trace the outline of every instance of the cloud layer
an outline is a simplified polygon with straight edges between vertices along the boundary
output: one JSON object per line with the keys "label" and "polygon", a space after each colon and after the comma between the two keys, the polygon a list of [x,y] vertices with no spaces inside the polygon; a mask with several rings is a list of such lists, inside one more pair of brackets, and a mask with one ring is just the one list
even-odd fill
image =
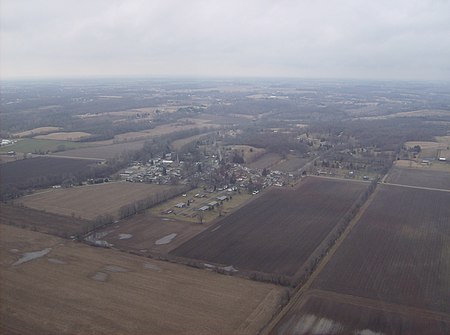
{"label": "cloud layer", "polygon": [[127,1],[109,0],[38,0],[34,1],[14,0],[1,0],[0,74],[1,78],[22,77],[149,75],[154,76],[170,75],[207,76],[256,76],[383,79],[450,79],[450,0],[383,0],[377,1],[345,0],[249,0],[245,1],[193,0],[188,1],[166,0],[131,0]]}

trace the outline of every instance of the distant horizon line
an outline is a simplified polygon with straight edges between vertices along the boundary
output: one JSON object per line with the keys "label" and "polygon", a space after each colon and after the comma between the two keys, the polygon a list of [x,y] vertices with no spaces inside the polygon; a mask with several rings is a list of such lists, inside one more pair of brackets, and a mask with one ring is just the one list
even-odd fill
{"label": "distant horizon line", "polygon": [[283,76],[259,76],[205,75],[80,75],[66,75],[64,76],[23,76],[0,78],[0,82],[38,82],[61,81],[77,81],[84,80],[88,81],[105,80],[111,81],[116,80],[131,80],[135,79],[142,80],[178,80],[209,81],[237,81],[241,80],[258,81],[305,81],[328,82],[392,82],[415,83],[450,83],[450,80],[440,79],[397,79],[388,78],[384,79],[380,78],[333,77],[317,77]]}

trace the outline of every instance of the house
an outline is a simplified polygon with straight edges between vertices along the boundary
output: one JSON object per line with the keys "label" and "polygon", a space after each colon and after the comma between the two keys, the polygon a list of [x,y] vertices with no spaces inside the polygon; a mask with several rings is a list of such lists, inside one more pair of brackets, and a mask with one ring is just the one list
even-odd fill
{"label": "house", "polygon": [[197,209],[200,211],[205,211],[209,209],[211,207],[207,206],[203,206]]}
{"label": "house", "polygon": [[175,207],[180,208],[185,208],[187,206],[186,203],[182,202],[177,204],[176,203]]}
{"label": "house", "polygon": [[229,197],[224,195],[225,196],[220,196],[216,198],[218,201],[224,201],[229,199]]}

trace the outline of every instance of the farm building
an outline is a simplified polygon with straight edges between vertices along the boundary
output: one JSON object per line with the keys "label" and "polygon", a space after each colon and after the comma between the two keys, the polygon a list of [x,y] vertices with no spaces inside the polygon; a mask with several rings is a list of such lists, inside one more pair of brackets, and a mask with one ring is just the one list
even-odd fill
{"label": "farm building", "polygon": [[3,139],[2,138],[1,143],[0,145],[3,146],[13,144],[13,141],[7,139]]}
{"label": "farm building", "polygon": [[211,201],[213,202],[209,202],[208,205],[209,207],[213,208],[219,204],[217,201]]}

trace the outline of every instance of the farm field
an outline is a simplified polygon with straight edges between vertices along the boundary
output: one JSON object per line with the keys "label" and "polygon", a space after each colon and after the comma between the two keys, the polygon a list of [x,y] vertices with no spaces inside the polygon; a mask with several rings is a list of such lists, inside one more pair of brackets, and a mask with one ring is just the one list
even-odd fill
{"label": "farm field", "polygon": [[268,322],[280,303],[283,289],[272,285],[254,282],[170,263],[157,261],[108,249],[97,248],[47,235],[0,224],[0,277],[2,285],[0,311],[0,333],[5,334],[75,334],[229,334],[233,333],[254,334]]}
{"label": "farm field", "polygon": [[450,144],[449,137],[447,136],[441,136],[436,138],[437,142],[421,141],[414,141],[406,142],[405,145],[408,148],[412,148],[417,145],[421,147],[421,150],[418,156],[423,159],[427,159],[436,157],[438,153],[440,157],[444,157],[450,160],[450,150],[448,149]]}
{"label": "farm field", "polygon": [[312,285],[313,288],[403,305],[450,314],[450,231],[449,219],[450,215],[450,192],[415,189],[389,185],[379,185],[378,193],[357,224]]}
{"label": "farm field", "polygon": [[413,186],[434,188],[450,190],[450,171],[431,169],[425,167],[415,168],[404,167],[394,166],[389,173],[388,177],[386,179],[386,183],[390,183],[397,184]]}
{"label": "farm field", "polygon": [[13,151],[20,153],[31,153],[44,154],[50,152],[55,152],[65,150],[73,149],[90,146],[91,144],[87,143],[66,141],[58,140],[40,139],[28,138],[23,138],[25,139],[18,140],[18,142],[14,144],[6,146],[0,148],[0,152],[4,152]]}
{"label": "farm field", "polygon": [[69,188],[51,189],[20,198],[17,202],[34,209],[43,210],[52,213],[69,216],[79,217],[90,220],[94,219],[99,215],[109,214],[117,217],[118,213],[120,207],[148,197],[157,194],[161,195],[169,190],[173,190],[175,186],[170,186],[151,184],[120,182],[110,182],[108,183],[82,186]]}
{"label": "farm field", "polygon": [[270,168],[275,165],[282,160],[282,159],[281,155],[274,153],[265,153],[265,154],[259,157],[259,158],[252,162],[248,164],[246,164],[249,168],[254,169],[259,169]]}
{"label": "farm field", "polygon": [[82,233],[88,229],[91,224],[90,222],[81,219],[57,215],[24,207],[19,207],[2,204],[0,204],[0,222],[6,224],[18,227],[63,237],[68,237]]}
{"label": "farm field", "polygon": [[41,134],[45,134],[57,131],[61,129],[60,127],[54,127],[50,126],[48,127],[40,127],[25,131],[13,134],[14,137],[25,137],[37,135]]}
{"label": "farm field", "polygon": [[208,120],[192,119],[187,120],[183,120],[177,123],[161,125],[154,128],[137,132],[133,132],[125,133],[114,136],[115,139],[121,141],[131,141],[138,140],[144,138],[151,138],[172,133],[189,130],[196,129],[202,127],[209,127],[213,128],[217,127],[213,124],[207,124]]}
{"label": "farm field", "polygon": [[38,181],[46,178],[56,184],[61,183],[65,178],[82,172],[97,163],[94,161],[77,159],[57,158],[47,156],[43,157],[39,157],[14,161],[9,163],[1,164],[0,169],[1,182],[2,188],[9,186],[20,188],[25,186],[29,186],[33,181],[39,182]]}
{"label": "farm field", "polygon": [[0,154],[0,164],[2,164],[16,161],[18,159],[14,156],[10,156],[5,154]]}
{"label": "farm field", "polygon": [[[203,130],[199,127],[214,127],[214,125],[204,124],[202,119],[201,122],[185,125],[165,125],[153,128],[145,131],[124,133],[115,136],[113,140],[99,141],[95,142],[77,143],[79,144],[83,144],[83,147],[56,153],[59,156],[104,159],[111,159],[128,151],[136,151],[142,149],[146,141],[152,138],[180,131],[195,129],[199,128],[199,132]],[[114,141],[119,143],[111,143]]]}
{"label": "farm field", "polygon": [[[167,253],[207,228],[207,225],[201,225],[197,223],[182,221],[175,219],[162,218],[153,216],[149,211],[145,211],[130,218],[123,220],[116,224],[104,228],[97,231],[101,235],[101,240],[105,240],[116,248],[129,251],[138,252],[143,255],[147,255],[152,252],[161,253]],[[162,240],[168,236],[167,240]]]}
{"label": "farm field", "polygon": [[184,107],[188,107],[183,105],[177,106],[170,106],[162,105],[164,106],[153,107],[149,107],[137,108],[126,110],[120,111],[104,112],[92,114],[80,114],[75,116],[82,119],[91,118],[97,118],[106,116],[115,117],[135,117],[138,115],[140,115],[142,119],[143,115],[147,113],[150,115],[143,117],[147,119],[153,119],[156,114],[157,109],[160,113],[171,113],[176,112],[179,108]]}
{"label": "farm field", "polygon": [[139,140],[141,141],[128,142],[113,144],[92,147],[88,147],[70,150],[62,151],[57,153],[58,156],[75,157],[86,158],[109,159],[113,158],[127,151],[136,151],[142,149],[146,140]]}
{"label": "farm field", "polygon": [[304,298],[302,303],[297,305],[286,314],[270,333],[279,335],[288,334],[304,335],[309,334],[329,334],[344,335],[348,334],[387,335],[401,334],[414,335],[432,334],[437,335],[442,335],[450,333],[450,316],[438,315],[424,311],[407,308],[378,301],[372,301],[350,296],[338,295],[328,292],[315,290],[308,293]]}
{"label": "farm field", "polygon": [[90,133],[82,132],[53,132],[55,133],[50,133],[48,134],[35,136],[34,138],[39,139],[57,140],[74,141],[78,141],[84,138],[90,137],[91,135]]}
{"label": "farm field", "polygon": [[308,158],[302,158],[291,155],[288,155],[287,157],[270,168],[273,170],[278,170],[286,172],[294,172],[298,170],[304,166],[309,160]]}
{"label": "farm field", "polygon": [[239,270],[247,270],[279,274],[287,276],[294,276],[355,202],[369,185],[365,183],[309,177],[301,182],[298,187],[289,189],[271,189],[215,224],[189,241],[172,251],[173,255],[225,265],[231,265]]}
{"label": "farm field", "polygon": [[438,162],[434,161],[432,164],[428,165],[422,164],[420,160],[416,161],[412,160],[401,159],[403,160],[396,160],[393,165],[396,167],[401,168],[406,168],[423,170],[438,171],[450,172],[450,164],[449,164],[442,162]]}
{"label": "farm field", "polygon": [[184,146],[193,142],[197,141],[203,137],[206,136],[211,133],[204,133],[202,134],[195,135],[185,138],[179,139],[174,141],[170,144],[172,149],[176,151],[178,151],[184,147],[182,146]]}
{"label": "farm field", "polygon": [[266,153],[265,149],[253,147],[248,145],[231,145],[226,147],[227,151],[228,149],[234,151],[235,151],[242,155],[243,158],[245,163],[250,164],[250,163],[255,161]]}

